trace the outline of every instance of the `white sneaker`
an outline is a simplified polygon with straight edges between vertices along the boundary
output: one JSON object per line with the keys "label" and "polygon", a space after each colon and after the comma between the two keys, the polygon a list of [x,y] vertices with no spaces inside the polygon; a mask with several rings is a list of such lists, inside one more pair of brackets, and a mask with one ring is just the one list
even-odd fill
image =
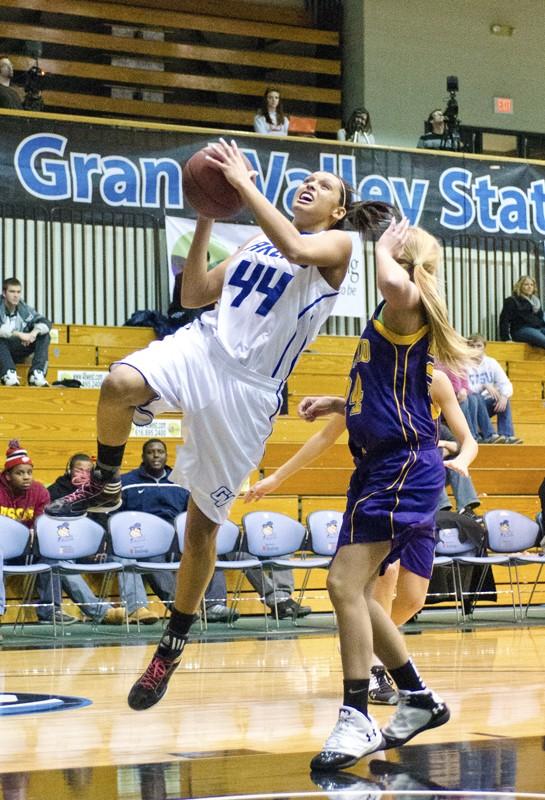
{"label": "white sneaker", "polygon": [[42,370],[33,370],[30,374],[28,380],[29,385],[33,385],[39,387],[43,387],[49,385]]}
{"label": "white sneaker", "polygon": [[399,690],[398,710],[382,730],[386,748],[399,747],[419,733],[425,730],[437,727],[446,723],[450,717],[449,709],[441,698],[431,690],[411,691]]}
{"label": "white sneaker", "polygon": [[2,378],[2,381],[5,386],[15,386],[20,385],[19,379],[15,370],[8,370]]}
{"label": "white sneaker", "polygon": [[338,720],[332,732],[326,741],[321,752],[312,759],[310,766],[312,770],[332,771],[351,766],[364,756],[383,748],[383,741],[381,732],[375,720],[350,707],[341,706]]}

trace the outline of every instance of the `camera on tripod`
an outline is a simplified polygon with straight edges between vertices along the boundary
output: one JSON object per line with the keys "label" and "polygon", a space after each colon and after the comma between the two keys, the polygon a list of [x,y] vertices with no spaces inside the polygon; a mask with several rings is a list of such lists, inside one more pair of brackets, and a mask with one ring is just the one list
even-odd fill
{"label": "camera on tripod", "polygon": [[42,90],[46,74],[39,66],[37,58],[36,63],[25,73],[24,93],[23,108],[32,111],[42,111],[44,107],[42,95]]}
{"label": "camera on tripod", "polygon": [[451,134],[455,131],[459,133],[458,104],[456,96],[459,89],[458,76],[447,76],[447,91],[449,94],[447,105],[443,113],[447,132],[447,135]]}

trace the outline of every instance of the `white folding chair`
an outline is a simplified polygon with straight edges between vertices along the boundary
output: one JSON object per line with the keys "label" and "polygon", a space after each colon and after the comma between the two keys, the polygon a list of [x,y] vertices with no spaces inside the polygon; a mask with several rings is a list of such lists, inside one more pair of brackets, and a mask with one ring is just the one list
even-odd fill
{"label": "white folding chair", "polygon": [[[221,558],[237,550],[240,534],[238,526],[230,520],[226,520],[223,524],[219,526],[216,542],[216,558],[215,569],[226,571],[239,571],[233,592],[232,602],[229,609],[230,613],[228,621],[228,625],[232,627],[236,621],[235,617],[240,598],[245,569],[256,568],[261,569],[261,563],[257,558],[245,559],[230,559]],[[185,531],[187,512],[183,512],[176,517],[175,526],[178,537],[180,553],[184,553]],[[207,628],[206,605],[203,597],[202,610],[202,618],[205,629]]]}
{"label": "white folding chair", "polygon": [[[21,601],[13,629],[15,631],[20,621],[22,632],[25,621],[22,612],[26,607],[35,605],[30,602],[38,575],[43,574],[49,576],[51,597],[51,610],[54,635],[56,635],[56,626],[52,571],[50,565],[38,562],[33,564],[30,550],[31,542],[31,535],[29,529],[20,522],[0,514],[0,550],[2,554],[3,564],[2,572],[4,577],[17,576],[22,576],[24,580]],[[28,563],[21,565],[6,564],[7,560],[19,558],[26,556]]]}
{"label": "white folding chair", "polygon": [[[261,569],[270,569],[274,588],[275,582],[274,573],[276,569],[299,568],[309,569],[309,564],[302,565],[303,559],[294,558],[295,553],[301,550],[306,534],[306,529],[302,524],[285,514],[279,512],[259,511],[253,511],[243,516],[242,521],[243,530],[247,543],[248,552],[261,562]],[[274,612],[277,628],[279,628],[278,610],[275,591],[274,602]],[[264,589],[262,600],[265,605]],[[268,617],[266,623],[268,629]]]}
{"label": "white folding chair", "polygon": [[[487,512],[484,517],[487,533],[487,553],[482,556],[462,556],[457,559],[460,563],[479,565],[484,567],[475,595],[478,601],[487,571],[493,566],[503,566],[507,568],[514,618],[515,622],[523,619],[520,585],[518,575],[518,567],[525,555],[522,551],[536,546],[539,529],[537,523],[525,516],[514,511],[502,509],[497,509]],[[517,600],[518,602],[519,615],[517,618]],[[513,570],[515,575],[515,580],[513,580]],[[515,596],[515,585],[517,593]]]}
{"label": "white folding chair", "polygon": [[468,537],[462,540],[458,527],[437,529],[436,534],[436,542],[433,569],[445,569],[450,572],[453,584],[453,590],[457,621],[460,622],[460,616],[465,621],[465,616],[462,598],[462,584],[458,556],[475,556],[477,552],[477,545]]}
{"label": "white folding chair", "polygon": [[[55,561],[51,568],[54,575],[101,575],[102,579],[98,595],[98,604],[106,604],[113,574],[123,572],[123,565],[115,561],[98,560],[94,562],[77,563],[78,559],[100,556],[105,534],[103,528],[97,523],[87,517],[71,519],[53,518],[44,513],[36,520],[36,533],[38,546],[41,557]],[[64,625],[61,614],[61,627],[64,634]]]}
{"label": "white folding chair", "polygon": [[[123,568],[125,573],[135,576],[158,572],[166,572],[177,573],[180,561],[146,561],[145,559],[168,555],[172,550],[175,534],[174,526],[165,520],[150,513],[137,511],[121,511],[108,516],[108,527],[112,548],[113,556],[124,559]],[[128,626],[128,609],[126,609]],[[139,631],[140,624],[136,623]]]}

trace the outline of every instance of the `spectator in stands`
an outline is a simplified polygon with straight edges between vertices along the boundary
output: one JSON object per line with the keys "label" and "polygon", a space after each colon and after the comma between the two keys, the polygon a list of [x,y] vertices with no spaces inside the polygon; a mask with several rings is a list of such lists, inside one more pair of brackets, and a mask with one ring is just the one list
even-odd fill
{"label": "spectator in stands", "polygon": [[14,72],[12,64],[10,60],[7,56],[0,56],[0,108],[17,109],[23,109],[23,103],[17,91],[10,86]]}
{"label": "spectator in stands", "polygon": [[449,131],[446,125],[446,119],[441,109],[434,109],[429,115],[427,119],[427,131],[418,139],[417,148],[444,150],[457,151],[461,149],[461,142],[458,130]]}
{"label": "spectator in stands", "polygon": [[[456,509],[458,513],[464,513],[470,516],[475,517],[474,510],[480,506],[480,501],[470,477],[446,468],[446,485],[438,504],[437,511],[448,511],[452,509],[452,505],[446,491],[446,486],[450,485],[452,489],[456,503]],[[457,456],[461,448],[449,428],[441,422],[439,445],[442,449],[443,459],[447,461]]]}
{"label": "spectator in stands", "polygon": [[474,439],[480,443],[487,444],[504,443],[504,438],[495,432],[487,408],[484,397],[480,394],[471,391],[467,374],[458,375],[436,360],[435,368],[446,374],[450,381]]}
{"label": "spectator in stands", "polygon": [[[61,580],[62,587],[73,602],[76,603],[84,615],[95,623],[115,625],[124,623],[124,611],[120,608],[115,608],[109,603],[100,602],[82,575],[62,575]],[[75,488],[88,480],[90,473],[94,467],[94,463],[90,456],[84,453],[78,452],[71,457],[64,472],[47,488],[52,501],[72,493]],[[106,515],[88,513],[89,517],[105,528]],[[101,554],[96,555],[100,558]]]}
{"label": "spectator in stands", "polygon": [[373,132],[369,113],[365,107],[359,107],[354,109],[344,127],[337,131],[337,139],[341,141],[353,142],[360,144],[375,144],[375,138]]}
{"label": "spectator in stands", "polygon": [[512,295],[505,299],[499,321],[499,329],[501,341],[509,341],[524,342],[537,347],[545,348],[545,321],[541,303],[536,291],[536,282],[531,276],[522,275],[513,287]]}
{"label": "spectator in stands", "polygon": [[[171,469],[167,464],[167,446],[161,439],[150,439],[145,442],[142,449],[142,463],[138,468],[121,476],[122,490],[122,502],[121,511],[142,511],[153,514],[173,524],[176,516],[186,510],[190,492],[169,480]],[[131,575],[128,579],[120,579],[122,597],[126,600],[130,621],[151,624],[158,620],[158,616],[149,609],[145,587],[141,575]],[[225,579],[222,572],[216,570],[206,592],[205,597],[208,622],[228,621],[229,611],[226,605],[226,592]],[[151,572],[146,577],[156,595],[163,601],[170,602],[175,594],[176,576],[169,572]],[[163,561],[163,557],[156,557],[149,560]]]}
{"label": "spectator in stands", "polygon": [[[0,514],[20,522],[32,531],[37,517],[42,514],[50,499],[47,489],[37,481],[33,480],[33,463],[26,450],[22,448],[17,440],[10,440],[8,447],[3,471],[0,475]],[[37,585],[40,604],[37,608],[38,622],[47,623],[52,622],[51,607],[47,605],[52,603],[50,579],[45,575],[37,575]],[[56,582],[54,586],[55,620],[60,623],[69,624],[77,621],[75,617],[62,613],[60,607],[60,586]],[[0,595],[0,615],[4,613],[5,598]],[[3,580],[0,592],[4,594]]]}
{"label": "spectator in stands", "polygon": [[28,355],[33,354],[32,362],[28,375],[28,385],[41,387],[48,385],[46,378],[51,322],[33,308],[21,300],[22,284],[16,277],[4,279],[2,287],[2,298],[0,302],[0,380],[7,386],[19,385],[15,364],[24,360]]}
{"label": "spectator in stands", "polygon": [[261,134],[275,136],[288,136],[289,117],[284,113],[280,93],[275,87],[268,87],[264,94],[262,104],[254,119],[254,131]]}
{"label": "spectator in stands", "polygon": [[484,399],[490,416],[497,415],[498,434],[503,437],[503,441],[508,444],[520,444],[522,440],[514,435],[510,401],[513,391],[512,385],[501,366],[496,360],[485,353],[486,340],[481,334],[477,333],[469,337],[468,343],[475,350],[478,360],[468,368],[468,378],[472,392],[481,395]]}

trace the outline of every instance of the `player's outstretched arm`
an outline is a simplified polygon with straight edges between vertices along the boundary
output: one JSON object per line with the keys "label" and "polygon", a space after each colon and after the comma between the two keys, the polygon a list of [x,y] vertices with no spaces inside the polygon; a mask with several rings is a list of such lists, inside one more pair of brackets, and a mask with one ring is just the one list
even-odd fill
{"label": "player's outstretched arm", "polygon": [[470,431],[466,420],[462,412],[451,383],[446,375],[438,370],[434,370],[431,388],[431,394],[434,404],[440,407],[447,424],[460,446],[460,451],[454,459],[445,462],[446,467],[468,477],[468,468],[477,456],[478,446]]}
{"label": "player's outstretched arm", "polygon": [[255,501],[275,490],[289,477],[313,461],[335,443],[346,427],[344,415],[335,414],[325,427],[317,432],[289,459],[269,476],[255,483],[247,492],[244,498],[245,503]]}
{"label": "player's outstretched arm", "polygon": [[208,272],[207,253],[214,220],[198,216],[193,237],[184,268],[181,293],[181,305],[187,308],[199,308],[214,302],[218,299],[221,294],[228,259]]}
{"label": "player's outstretched arm", "polygon": [[318,397],[306,397],[299,403],[298,410],[298,415],[307,421],[313,422],[316,418],[334,413],[343,415],[345,407],[345,398],[341,397],[322,396]]}
{"label": "player's outstretched arm", "polygon": [[[343,278],[348,265],[352,250],[352,242],[348,233],[340,230],[328,230],[318,235],[302,235],[292,223],[268,201],[255,185],[234,139],[229,144],[222,139],[217,143],[211,145],[216,155],[207,157],[221,169],[227,179],[237,190],[246,204],[252,211],[260,227],[282,254],[292,263],[329,268],[341,269]],[[331,174],[332,190],[338,191],[338,180]]]}
{"label": "player's outstretched arm", "polygon": [[375,247],[377,268],[377,284],[380,291],[389,306],[395,310],[410,310],[420,305],[420,294],[418,288],[411,280],[409,274],[396,260],[401,254],[407,239],[409,221],[404,217],[399,223],[393,218],[388,227],[378,240]]}

